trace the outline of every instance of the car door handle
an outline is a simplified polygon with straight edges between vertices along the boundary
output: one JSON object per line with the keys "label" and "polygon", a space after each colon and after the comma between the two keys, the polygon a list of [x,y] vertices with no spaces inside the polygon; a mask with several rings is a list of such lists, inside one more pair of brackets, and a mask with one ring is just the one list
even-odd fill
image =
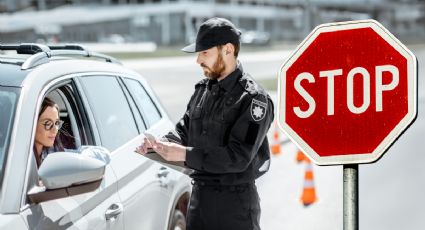
{"label": "car door handle", "polygon": [[166,167],[161,167],[158,172],[157,175],[158,178],[162,178],[167,177],[170,172]]}
{"label": "car door handle", "polygon": [[159,180],[159,185],[162,187],[167,188],[170,182],[170,178],[169,180],[168,176],[170,172],[169,169],[165,167],[161,167],[157,173],[157,176]]}
{"label": "car door handle", "polygon": [[115,203],[111,205],[110,205],[108,209],[106,210],[105,215],[105,219],[108,221],[112,221],[116,219],[118,215],[120,215],[122,213],[123,209],[123,205],[120,203]]}

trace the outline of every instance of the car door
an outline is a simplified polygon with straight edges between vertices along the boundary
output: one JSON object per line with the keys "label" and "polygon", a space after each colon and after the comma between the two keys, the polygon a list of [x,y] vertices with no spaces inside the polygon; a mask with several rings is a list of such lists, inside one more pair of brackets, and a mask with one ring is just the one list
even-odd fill
{"label": "car door", "polygon": [[102,146],[106,147],[112,152],[111,157],[111,165],[118,179],[118,193],[122,201],[124,212],[124,221],[125,229],[156,229],[154,230],[166,229],[171,201],[170,192],[173,189],[168,178],[170,175],[169,169],[151,161],[133,151],[142,143],[143,135],[140,134],[146,129],[146,123],[135,108],[134,102],[120,79],[114,76],[100,75],[94,75],[92,76],[83,76],[79,78],[96,124],[96,128],[99,132],[99,140]]}
{"label": "car door", "polygon": [[[100,185],[96,190],[90,192],[59,199],[47,201],[37,204],[31,204],[28,200],[20,215],[30,229],[104,229],[123,230],[122,204],[117,193],[117,181],[111,165],[106,165],[104,176]],[[60,117],[67,122],[60,131],[60,135],[71,135],[74,139],[79,141],[73,142],[83,145],[94,144],[92,135],[95,133],[91,128],[90,120],[87,117],[86,110],[81,102],[77,87],[71,79],[47,89],[49,96],[55,99],[60,108]],[[37,174],[37,169],[35,165],[35,159],[31,159],[28,164],[28,189],[32,188],[38,183]],[[37,121],[37,117],[33,117],[34,121]]]}

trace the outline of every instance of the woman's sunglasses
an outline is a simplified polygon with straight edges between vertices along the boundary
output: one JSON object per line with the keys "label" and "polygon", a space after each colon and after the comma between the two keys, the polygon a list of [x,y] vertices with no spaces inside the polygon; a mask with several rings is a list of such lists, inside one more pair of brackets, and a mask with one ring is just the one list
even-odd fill
{"label": "woman's sunglasses", "polygon": [[53,129],[54,126],[58,131],[61,128],[64,122],[65,121],[59,120],[55,121],[55,122],[48,120],[41,124],[44,126],[44,127],[46,131],[48,131],[52,129]]}

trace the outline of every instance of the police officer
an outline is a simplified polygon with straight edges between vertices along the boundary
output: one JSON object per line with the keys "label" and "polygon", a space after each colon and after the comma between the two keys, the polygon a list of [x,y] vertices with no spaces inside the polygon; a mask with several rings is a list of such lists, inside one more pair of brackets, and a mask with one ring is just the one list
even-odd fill
{"label": "police officer", "polygon": [[255,184],[255,180],[269,169],[270,157],[268,141],[266,135],[274,116],[274,107],[271,99],[264,89],[253,80],[248,73],[244,72],[242,66],[237,59],[240,46],[240,38],[241,32],[228,20],[221,18],[211,18],[200,26],[195,43],[183,48],[183,52],[198,53],[197,63],[201,66],[206,77],[195,85],[195,91],[190,100],[183,118],[178,122],[174,130],[164,136],[168,141],[159,141],[152,143],[145,139],[142,151],[147,152],[147,148],[151,147],[167,161],[184,161],[186,165],[195,171],[190,175],[193,179],[193,188],[187,216],[187,230],[259,230],[260,209],[258,193]]}

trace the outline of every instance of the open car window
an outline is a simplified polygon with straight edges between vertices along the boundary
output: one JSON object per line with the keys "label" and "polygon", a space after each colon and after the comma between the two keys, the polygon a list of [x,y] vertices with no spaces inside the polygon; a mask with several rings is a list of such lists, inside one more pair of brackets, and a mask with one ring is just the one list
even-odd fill
{"label": "open car window", "polygon": [[58,104],[59,108],[59,113],[60,119],[64,122],[61,128],[58,133],[60,141],[61,141],[64,148],[69,150],[78,149],[83,145],[93,145],[94,143],[91,133],[91,128],[85,115],[85,111],[72,83],[71,81],[67,84],[61,86],[50,91],[47,95],[49,97]]}

